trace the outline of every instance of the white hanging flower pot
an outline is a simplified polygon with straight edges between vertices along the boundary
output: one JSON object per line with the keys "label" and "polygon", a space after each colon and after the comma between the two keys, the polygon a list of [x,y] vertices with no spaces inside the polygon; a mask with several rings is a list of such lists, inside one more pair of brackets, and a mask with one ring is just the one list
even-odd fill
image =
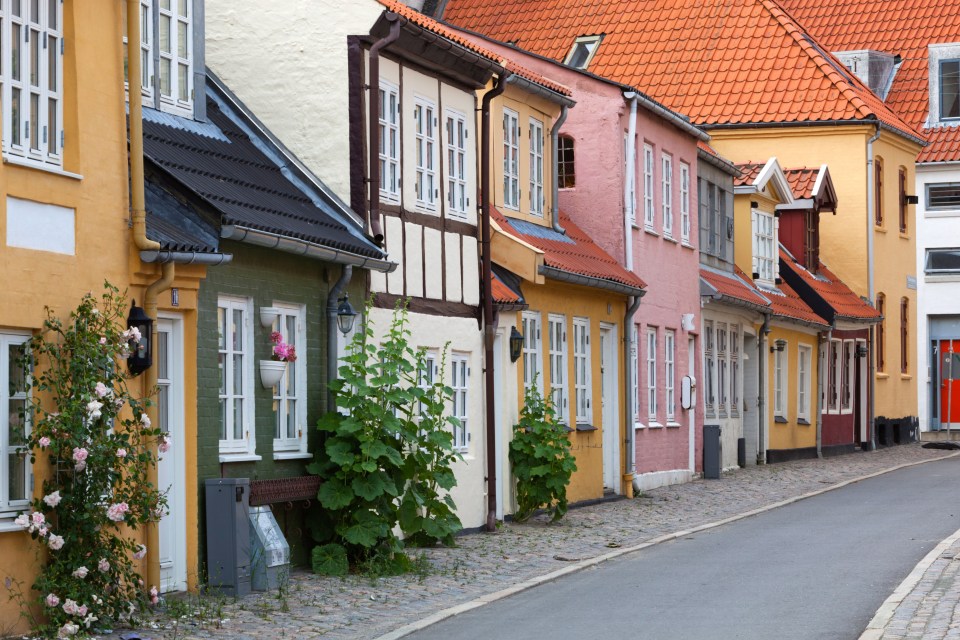
{"label": "white hanging flower pot", "polygon": [[277,385],[281,380],[285,372],[287,363],[285,361],[269,360],[260,360],[259,363],[261,383],[264,388],[269,389]]}
{"label": "white hanging flower pot", "polygon": [[259,313],[261,326],[264,328],[271,328],[280,315],[281,313],[281,309],[274,307],[260,307]]}

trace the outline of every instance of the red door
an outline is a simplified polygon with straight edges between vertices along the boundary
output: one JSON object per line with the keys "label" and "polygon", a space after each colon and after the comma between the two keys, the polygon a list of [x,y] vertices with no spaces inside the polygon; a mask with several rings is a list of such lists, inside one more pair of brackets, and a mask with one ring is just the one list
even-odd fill
{"label": "red door", "polygon": [[938,344],[940,365],[940,396],[941,402],[940,413],[942,426],[949,428],[960,427],[960,340],[941,340]]}

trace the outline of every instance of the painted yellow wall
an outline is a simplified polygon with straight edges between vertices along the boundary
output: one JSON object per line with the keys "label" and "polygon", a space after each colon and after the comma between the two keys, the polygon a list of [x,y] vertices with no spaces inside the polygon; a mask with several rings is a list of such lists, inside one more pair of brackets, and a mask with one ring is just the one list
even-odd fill
{"label": "painted yellow wall", "polygon": [[[526,282],[524,289],[524,295],[531,311],[539,312],[541,316],[541,334],[540,349],[543,365],[541,390],[547,395],[551,382],[549,362],[548,317],[551,313],[565,315],[567,335],[568,416],[575,420],[575,399],[573,349],[573,317],[585,317],[590,319],[590,347],[592,394],[592,423],[598,430],[570,433],[571,449],[575,456],[578,469],[573,476],[567,490],[568,499],[572,502],[602,497],[603,487],[602,428],[600,322],[617,326],[617,367],[618,403],[616,419],[619,442],[623,442],[625,418],[623,398],[623,335],[622,320],[626,310],[626,300],[621,296],[600,290],[557,282],[548,279],[544,285],[538,287]],[[518,397],[522,405],[523,393],[523,362],[518,359],[517,366]],[[625,468],[625,452],[622,444],[617,473],[620,478]],[[521,313],[515,318],[519,327]]]}
{"label": "painted yellow wall", "polygon": [[[816,422],[819,414],[818,371],[817,363],[818,343],[817,335],[783,326],[772,324],[770,333],[767,337],[767,344],[773,346],[777,340],[786,340],[786,345],[783,352],[786,356],[786,388],[787,412],[784,417],[788,422],[777,422],[775,415],[774,391],[775,387],[775,354],[767,350],[766,371],[768,375],[767,400],[768,449],[783,450],[816,447]],[[799,399],[798,346],[802,344],[810,347],[809,424],[804,425],[798,422],[798,405]]]}

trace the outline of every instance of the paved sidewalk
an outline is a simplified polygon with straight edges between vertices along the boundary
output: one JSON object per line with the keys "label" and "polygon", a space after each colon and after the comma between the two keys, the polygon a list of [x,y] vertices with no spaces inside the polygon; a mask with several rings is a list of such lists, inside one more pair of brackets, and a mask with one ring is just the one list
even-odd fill
{"label": "paved sidewalk", "polygon": [[[161,616],[138,636],[156,640],[226,638],[245,640],[272,638],[370,639],[386,634],[441,612],[511,588],[542,576],[677,532],[693,529],[904,465],[940,459],[949,452],[921,448],[917,443],[867,453],[861,452],[823,460],[804,460],[724,473],[722,481],[701,480],[648,492],[631,501],[624,500],[571,510],[561,522],[549,525],[542,519],[523,524],[506,523],[496,534],[463,535],[457,548],[411,551],[425,557],[422,574],[372,580],[360,577],[325,578],[303,571],[293,573],[288,591],[256,594],[239,600],[191,596],[171,600],[167,611],[175,617]],[[950,582],[945,588],[956,602],[960,597],[960,583]],[[950,562],[942,572],[952,578],[960,568],[960,560]],[[929,637],[918,635],[884,635],[892,639]],[[130,632],[119,631],[106,637],[116,639]],[[953,605],[949,607],[948,623],[953,624]],[[916,607],[921,614],[928,609]]]}

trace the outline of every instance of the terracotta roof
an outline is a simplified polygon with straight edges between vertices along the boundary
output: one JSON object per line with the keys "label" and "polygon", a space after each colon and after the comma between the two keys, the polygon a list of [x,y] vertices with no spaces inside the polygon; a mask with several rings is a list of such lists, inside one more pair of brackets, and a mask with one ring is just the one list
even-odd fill
{"label": "terracotta roof", "polygon": [[805,199],[813,197],[813,189],[821,168],[813,168],[801,167],[803,168],[784,169],[784,173],[796,199]]}
{"label": "terracotta roof", "polygon": [[477,44],[451,28],[411,8],[402,2],[395,0],[377,0],[381,5],[414,24],[476,53],[525,79],[540,85],[564,96],[570,96],[572,92],[568,88],[524,67],[519,64]]}
{"label": "terracotta roof", "polygon": [[[785,266],[820,298],[820,301],[809,301],[815,307],[819,307],[820,302],[829,307],[830,315],[834,315],[842,319],[857,321],[879,321],[881,316],[877,310],[858,296],[821,262],[816,275],[804,268],[785,250],[780,249],[781,266]],[[796,284],[799,288],[803,289],[802,284]],[[829,311],[821,308],[821,312]]]}
{"label": "terracotta roof", "polygon": [[694,3],[684,0],[552,0],[525,0],[507,3],[500,0],[448,0],[442,18],[452,23],[553,59],[564,60],[578,35],[605,34],[587,70],[624,84],[639,87],[669,108],[688,114],[696,125],[872,120],[873,116],[911,137],[923,137],[891,110],[821,46],[773,0],[704,0]]}
{"label": "terracotta roof", "polygon": [[727,274],[711,269],[700,267],[700,278],[724,298],[731,299],[735,303],[744,303],[750,306],[769,308],[771,303],[756,289],[742,270],[736,268],[734,273]]}
{"label": "terracotta roof", "polygon": [[602,280],[639,289],[647,286],[636,274],[626,270],[612,257],[595,244],[590,237],[562,212],[560,214],[560,224],[566,230],[566,234],[560,234],[549,227],[545,227],[504,216],[501,212],[491,205],[491,215],[504,230],[544,252],[544,265],[565,272]]}
{"label": "terracotta roof", "polygon": [[909,125],[924,132],[930,143],[919,155],[917,162],[960,161],[960,128],[952,127],[922,130],[929,111],[928,44],[960,43],[960,0],[839,0],[781,0],[781,4],[825,46],[833,51],[849,51],[871,49],[902,57],[902,63],[896,73],[886,101]]}
{"label": "terracotta roof", "polygon": [[752,185],[765,165],[765,163],[759,163],[748,162],[744,163],[736,163],[735,166],[740,172],[740,176],[734,179],[734,186],[739,186]]}
{"label": "terracotta roof", "polygon": [[523,304],[526,302],[520,294],[509,286],[495,273],[491,271],[491,276],[492,294],[494,303],[502,305],[514,305]]}

